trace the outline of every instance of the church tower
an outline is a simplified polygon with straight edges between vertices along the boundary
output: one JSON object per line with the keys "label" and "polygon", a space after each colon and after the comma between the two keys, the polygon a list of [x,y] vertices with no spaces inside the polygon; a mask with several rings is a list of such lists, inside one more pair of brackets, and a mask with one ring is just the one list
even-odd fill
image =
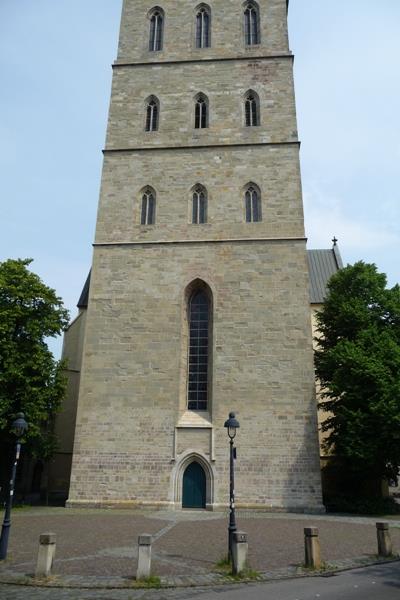
{"label": "church tower", "polygon": [[287,0],[213,0],[208,2],[164,0],[157,6],[150,0],[124,0],[118,54],[114,69],[94,250],[77,417],[69,505],[138,505],[216,508],[227,505],[229,482],[228,439],[223,424],[233,409],[241,425],[237,437],[236,506],[318,510],[322,508],[307,267],[293,80],[293,56],[287,44]]}

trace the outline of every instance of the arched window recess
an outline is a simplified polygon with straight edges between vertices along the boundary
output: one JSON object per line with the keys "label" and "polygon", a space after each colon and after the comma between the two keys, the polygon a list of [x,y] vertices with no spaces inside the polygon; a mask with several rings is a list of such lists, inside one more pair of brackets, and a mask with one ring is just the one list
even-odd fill
{"label": "arched window recess", "polygon": [[161,51],[163,46],[163,39],[164,17],[164,11],[159,7],[154,7],[149,14],[150,25],[149,38],[149,51],[153,52],[156,51]]}
{"label": "arched window recess", "polygon": [[208,200],[207,195],[207,191],[205,187],[199,184],[197,184],[192,191],[192,224],[203,224],[207,222],[207,204]]}
{"label": "arched window recess", "polygon": [[150,96],[146,101],[146,112],[145,131],[149,132],[158,131],[159,113],[159,103],[158,99],[154,96]]}
{"label": "arched window recess", "polygon": [[244,198],[245,204],[245,218],[246,222],[258,222],[262,220],[261,207],[261,194],[259,188],[253,183],[249,183],[245,188]]}
{"label": "arched window recess", "polygon": [[156,194],[154,190],[150,187],[146,187],[141,193],[141,225],[151,225],[155,224],[156,204]]}
{"label": "arched window recess", "polygon": [[212,346],[212,294],[210,289],[202,280],[198,280],[190,286],[187,303],[188,325],[188,361],[187,384],[187,406],[189,410],[204,411],[208,410],[210,399],[211,350]]}
{"label": "arched window recess", "polygon": [[204,4],[202,4],[197,7],[196,12],[196,20],[195,24],[196,28],[196,36],[195,40],[196,44],[196,48],[206,48],[210,47],[211,43],[211,10],[209,6]]}
{"label": "arched window recess", "polygon": [[199,93],[195,99],[195,128],[198,129],[207,128],[209,120],[209,106],[208,99],[203,93]]}
{"label": "arched window recess", "polygon": [[244,3],[244,25],[245,43],[247,46],[258,45],[260,42],[260,16],[258,4],[253,1]]}
{"label": "arched window recess", "polygon": [[250,90],[246,93],[244,101],[245,123],[246,127],[258,126],[260,123],[260,107],[259,98],[256,92]]}

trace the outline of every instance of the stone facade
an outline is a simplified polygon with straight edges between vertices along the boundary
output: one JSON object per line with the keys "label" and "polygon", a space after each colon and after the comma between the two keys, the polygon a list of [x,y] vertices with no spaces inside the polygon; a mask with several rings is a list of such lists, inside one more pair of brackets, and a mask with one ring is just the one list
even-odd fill
{"label": "stone facade", "polygon": [[[118,58],[115,65],[88,305],[69,500],[69,504],[181,506],[183,472],[193,459],[203,467],[206,477],[206,504],[210,509],[226,505],[228,485],[227,436],[222,424],[233,409],[239,420],[236,490],[237,506],[321,510],[321,495],[306,249],[304,232],[291,56],[287,42],[286,0],[265,0],[259,3],[261,44],[244,46],[242,3],[214,0],[211,6],[211,48],[194,49],[195,2],[164,1],[164,50],[148,52],[149,18],[153,5],[146,1],[124,0]],[[188,296],[198,283],[208,286],[211,306],[208,411],[187,410]],[[191,224],[191,191],[196,184],[204,185],[208,194],[207,224]],[[246,223],[244,192],[251,181],[261,192],[262,221]],[[244,127],[244,95],[249,88],[259,94],[261,123],[255,127]],[[154,225],[140,225],[141,196],[147,185],[156,195],[156,216]],[[209,127],[194,130],[194,97],[201,91],[209,100]],[[148,96],[157,96],[160,107],[159,130],[145,133],[145,107]]]}

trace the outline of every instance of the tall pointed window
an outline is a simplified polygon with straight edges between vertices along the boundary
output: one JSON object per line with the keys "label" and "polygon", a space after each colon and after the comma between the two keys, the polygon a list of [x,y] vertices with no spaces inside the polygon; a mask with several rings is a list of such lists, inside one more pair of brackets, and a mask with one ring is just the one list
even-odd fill
{"label": "tall pointed window", "polygon": [[210,47],[210,11],[209,7],[205,6],[201,6],[198,10],[196,16],[196,48],[206,48]]}
{"label": "tall pointed window", "polygon": [[159,106],[158,100],[154,97],[150,97],[146,104],[146,119],[145,130],[149,132],[158,130]]}
{"label": "tall pointed window", "polygon": [[245,4],[244,11],[244,22],[245,44],[248,46],[260,44],[259,12],[258,5],[254,2],[249,2]]}
{"label": "tall pointed window", "polygon": [[208,128],[208,100],[203,94],[199,94],[196,98],[195,103],[195,128]]}
{"label": "tall pointed window", "polygon": [[141,217],[141,225],[151,225],[155,223],[156,197],[154,190],[150,188],[146,188],[142,194]]}
{"label": "tall pointed window", "polygon": [[257,94],[252,91],[248,91],[245,97],[245,125],[249,127],[253,126],[257,126],[260,124],[259,105],[259,99]]}
{"label": "tall pointed window", "polygon": [[201,185],[197,185],[193,190],[192,199],[192,224],[202,224],[207,222],[207,193],[205,188]]}
{"label": "tall pointed window", "polygon": [[162,9],[156,7],[150,14],[150,24],[149,47],[149,51],[158,51],[162,50],[163,44],[163,30],[164,18]]}
{"label": "tall pointed window", "polygon": [[188,410],[207,410],[209,391],[209,345],[210,313],[210,303],[209,296],[205,288],[195,289],[190,298],[188,307],[189,327],[188,388]]}
{"label": "tall pointed window", "polygon": [[246,222],[256,222],[261,221],[261,195],[259,189],[253,184],[249,184],[246,189],[245,194],[245,214]]}

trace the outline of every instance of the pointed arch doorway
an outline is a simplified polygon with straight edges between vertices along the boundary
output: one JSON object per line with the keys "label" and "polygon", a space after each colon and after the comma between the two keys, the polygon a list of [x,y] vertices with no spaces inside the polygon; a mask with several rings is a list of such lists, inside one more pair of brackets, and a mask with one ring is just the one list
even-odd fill
{"label": "pointed arch doorway", "polygon": [[182,508],[206,508],[206,476],[203,468],[198,462],[194,461],[188,465],[183,474],[182,493]]}

